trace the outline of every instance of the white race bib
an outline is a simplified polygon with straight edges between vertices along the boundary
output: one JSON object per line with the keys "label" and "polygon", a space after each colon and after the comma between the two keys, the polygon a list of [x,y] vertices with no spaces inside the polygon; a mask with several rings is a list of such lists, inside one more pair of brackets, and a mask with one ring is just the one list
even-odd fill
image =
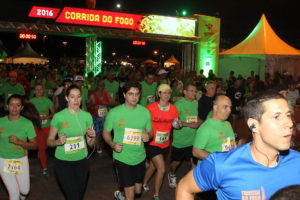
{"label": "white race bib", "polygon": [[7,173],[20,174],[22,173],[22,169],[23,163],[22,161],[14,160],[5,160],[4,171],[5,172]]}
{"label": "white race bib", "polygon": [[125,131],[123,141],[124,144],[136,145],[140,145],[141,144],[141,140],[142,130],[139,129],[125,128]]}
{"label": "white race bib", "polygon": [[103,118],[105,117],[108,111],[107,107],[105,106],[99,106],[98,109],[98,117]]}
{"label": "white race bib", "polygon": [[84,141],[83,136],[77,136],[79,137],[75,137],[67,138],[66,143],[64,145],[65,153],[68,154],[72,154],[77,152],[82,151],[86,148],[85,145]]}
{"label": "white race bib", "polygon": [[225,139],[222,144],[222,152],[225,152],[230,150],[236,148],[236,146],[235,139],[230,137],[229,137]]}
{"label": "white race bib", "polygon": [[[46,123],[48,122],[47,115],[40,115],[40,116],[42,120],[42,122],[41,120],[42,125],[48,124]],[[44,118],[44,119],[43,120],[43,118]]]}
{"label": "white race bib", "polygon": [[159,144],[162,144],[168,141],[169,135],[169,134],[170,133],[166,132],[157,131],[156,134],[155,142]]}
{"label": "white race bib", "polygon": [[188,116],[187,115],[186,120],[187,123],[191,123],[195,122],[196,124],[197,120],[197,116]]}

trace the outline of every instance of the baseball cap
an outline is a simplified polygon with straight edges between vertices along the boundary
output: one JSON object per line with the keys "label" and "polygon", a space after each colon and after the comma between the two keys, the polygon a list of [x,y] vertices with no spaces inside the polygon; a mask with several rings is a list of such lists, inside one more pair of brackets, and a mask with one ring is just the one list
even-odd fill
{"label": "baseball cap", "polygon": [[74,81],[84,81],[84,80],[83,76],[79,75],[77,75],[74,77]]}
{"label": "baseball cap", "polygon": [[169,85],[167,84],[160,84],[158,88],[158,92],[164,92],[170,90],[171,92],[171,89]]}
{"label": "baseball cap", "polygon": [[158,75],[165,74],[169,73],[165,70],[163,69],[161,69],[160,71],[159,69]]}
{"label": "baseball cap", "polygon": [[9,73],[9,77],[18,77],[18,75],[16,71],[10,71]]}

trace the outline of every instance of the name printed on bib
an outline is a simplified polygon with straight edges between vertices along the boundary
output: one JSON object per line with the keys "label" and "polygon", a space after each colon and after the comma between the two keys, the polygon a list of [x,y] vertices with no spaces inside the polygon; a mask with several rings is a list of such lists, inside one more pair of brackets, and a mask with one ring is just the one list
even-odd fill
{"label": "name printed on bib", "polygon": [[140,145],[141,144],[141,140],[142,130],[139,129],[125,128],[125,131],[123,141],[124,144],[136,145]]}
{"label": "name printed on bib", "polygon": [[7,173],[20,174],[22,173],[22,168],[23,162],[18,160],[12,160],[10,159],[8,160],[9,159],[5,160],[4,171],[5,172]]}
{"label": "name printed on bib", "polygon": [[235,139],[230,137],[229,137],[225,139],[222,144],[222,152],[225,152],[230,150],[236,148],[236,146]]}
{"label": "name printed on bib", "polygon": [[155,142],[159,144],[162,144],[168,141],[169,135],[169,134],[170,133],[166,132],[157,131],[156,134]]}
{"label": "name printed on bib", "polygon": [[107,107],[105,106],[99,106],[98,109],[98,117],[103,118],[105,117],[108,111]]}
{"label": "name printed on bib", "polygon": [[196,124],[197,120],[197,116],[187,116],[186,118],[186,122],[189,123],[194,123],[195,122]]}
{"label": "name printed on bib", "polygon": [[66,143],[64,145],[65,153],[68,154],[72,154],[77,152],[82,151],[85,149],[85,145],[83,136],[77,136],[79,137],[75,137],[67,138]]}

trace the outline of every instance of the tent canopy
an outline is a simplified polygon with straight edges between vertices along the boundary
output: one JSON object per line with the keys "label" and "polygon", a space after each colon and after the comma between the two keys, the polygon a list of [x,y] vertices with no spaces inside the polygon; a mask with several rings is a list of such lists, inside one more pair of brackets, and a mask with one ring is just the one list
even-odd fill
{"label": "tent canopy", "polygon": [[144,64],[156,64],[158,63],[150,59],[146,59],[143,63]]}
{"label": "tent canopy", "polygon": [[279,38],[273,30],[269,24],[264,14],[263,14],[259,22],[254,29],[248,36],[247,38],[237,45],[230,49],[219,54],[222,55],[237,55],[256,54],[260,54],[267,55],[265,54],[280,55],[300,55],[300,51],[292,47]]}
{"label": "tent canopy", "polygon": [[292,47],[279,38],[273,30],[269,24],[264,14],[263,14],[259,22],[251,33],[241,42],[232,48],[226,51],[220,53],[219,60],[219,68],[218,75],[226,80],[229,76],[230,71],[234,71],[236,76],[239,74],[243,75],[245,78],[250,76],[250,71],[254,70],[253,71],[260,76],[261,79],[264,79],[265,73],[266,71],[272,75],[276,72],[281,72],[286,71],[294,75],[294,79],[300,72],[299,66],[300,62],[300,51]]}
{"label": "tent canopy", "polygon": [[181,63],[172,55],[170,58],[165,61],[165,63],[171,63],[176,64]]}
{"label": "tent canopy", "polygon": [[25,64],[28,63],[39,64],[43,64],[48,62],[48,59],[39,55],[39,54],[32,49],[28,42],[23,46],[21,45],[16,52],[15,55],[12,56],[12,62],[15,63],[21,63]]}
{"label": "tent canopy", "polygon": [[43,56],[41,56],[36,52],[35,52],[29,44],[28,41],[23,48],[22,44],[18,49],[15,55],[11,56],[14,58],[23,57],[32,57],[39,58]]}

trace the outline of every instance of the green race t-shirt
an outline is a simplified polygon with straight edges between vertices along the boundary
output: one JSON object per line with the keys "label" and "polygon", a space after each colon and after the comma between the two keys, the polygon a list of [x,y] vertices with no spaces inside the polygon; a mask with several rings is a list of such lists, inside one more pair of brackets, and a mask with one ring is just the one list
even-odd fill
{"label": "green race t-shirt", "polygon": [[9,121],[7,116],[4,117],[0,118],[0,156],[1,158],[10,159],[19,158],[23,157],[27,155],[27,150],[24,148],[18,145],[9,142],[9,136],[15,136],[19,139],[23,141],[27,141],[27,139],[31,139],[36,137],[36,134],[32,122],[24,117],[21,116],[18,120],[14,121]]}
{"label": "green race t-shirt", "polygon": [[41,123],[42,128],[50,126],[50,122],[51,120],[49,118],[49,109],[54,105],[50,99],[45,97],[38,99],[34,97],[35,98],[30,99],[30,102],[34,104],[37,109],[39,113],[41,118],[44,118]]}
{"label": "green race t-shirt", "polygon": [[66,134],[67,140],[65,144],[60,146],[56,146],[55,157],[58,159],[68,161],[75,161],[83,159],[87,156],[87,147],[85,139],[85,136],[87,128],[92,126],[93,122],[92,117],[88,112],[81,110],[76,114],[72,114],[66,109],[65,109],[55,114],[50,124],[58,130],[58,135]]}
{"label": "green race t-shirt", "polygon": [[[183,98],[179,100],[174,104],[178,110],[179,114],[179,117],[182,122],[197,122],[198,110],[198,104],[197,100],[189,101],[184,98]],[[193,145],[194,139],[197,130],[189,127],[183,127],[180,129],[174,129],[172,146],[173,146],[177,148],[183,148],[188,147]]]}
{"label": "green race t-shirt", "polygon": [[119,83],[116,81],[110,82],[106,79],[104,80],[105,86],[105,91],[109,92],[113,98],[114,100],[116,95],[116,94],[118,91],[119,87]]}
{"label": "green race t-shirt", "polygon": [[232,128],[230,123],[227,121],[222,122],[215,120],[211,118],[209,118],[198,128],[193,146],[199,149],[202,149],[210,153],[228,151],[236,147],[235,140],[235,136]]}
{"label": "green race t-shirt", "polygon": [[142,88],[142,92],[141,96],[140,105],[142,105],[146,107],[147,105],[151,105],[150,104],[155,102],[155,95],[157,87],[157,83],[155,81],[154,83],[150,85],[148,84],[144,81],[142,81],[141,84]]}
{"label": "green race t-shirt", "polygon": [[176,101],[176,98],[178,98],[180,93],[179,89],[175,88],[172,88],[172,91],[171,98],[170,98],[173,103],[177,102]]}
{"label": "green race t-shirt", "polygon": [[[10,96],[14,94],[18,94],[23,96],[25,95],[25,91],[23,86],[21,84],[17,83],[14,86],[6,82],[5,82],[1,88],[0,89],[0,95],[3,95],[4,97],[4,103],[7,104],[7,101]],[[6,111],[7,110],[7,106],[5,106]]]}
{"label": "green race t-shirt", "polygon": [[113,158],[129,165],[134,165],[138,164],[144,160],[146,156],[145,153],[144,144],[141,140],[141,134],[147,130],[152,129],[151,118],[150,112],[144,107],[138,104],[135,109],[129,109],[123,104],[110,110],[106,117],[104,125],[104,129],[108,131],[114,131],[113,143],[122,143],[123,145],[122,152],[118,153],[114,151],[113,154]]}

